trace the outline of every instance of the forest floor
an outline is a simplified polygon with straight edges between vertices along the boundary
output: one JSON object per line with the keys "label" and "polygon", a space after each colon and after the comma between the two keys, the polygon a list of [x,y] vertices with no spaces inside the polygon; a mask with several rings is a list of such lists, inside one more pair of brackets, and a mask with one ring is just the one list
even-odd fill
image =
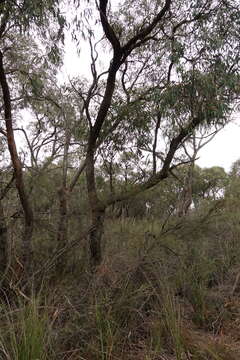
{"label": "forest floor", "polygon": [[[185,220],[183,225],[173,221],[167,229],[161,229],[156,221],[130,219],[108,220],[105,233],[105,259],[93,275],[87,269],[84,252],[76,249],[69,255],[65,273],[60,276],[49,271],[35,295],[29,297],[16,287],[14,297],[3,299],[1,308],[0,359],[23,360],[116,360],[240,360],[240,266],[239,262],[240,250],[240,233],[237,223],[234,231],[231,223],[213,219],[203,224],[195,217]],[[42,256],[39,252],[39,261]]]}

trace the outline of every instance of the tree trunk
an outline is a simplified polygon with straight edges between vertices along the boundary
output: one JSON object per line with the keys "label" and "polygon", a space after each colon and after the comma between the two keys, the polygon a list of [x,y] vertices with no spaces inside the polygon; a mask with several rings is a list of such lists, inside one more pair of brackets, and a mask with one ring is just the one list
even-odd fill
{"label": "tree trunk", "polygon": [[8,236],[7,225],[5,220],[4,211],[1,199],[0,200],[0,271],[1,279],[6,270],[8,265],[8,240]]}
{"label": "tree trunk", "polygon": [[184,187],[180,196],[180,200],[179,202],[178,209],[177,213],[179,217],[182,217],[186,215],[187,214],[192,202],[192,185],[189,183],[185,184],[184,183]]}
{"label": "tree trunk", "polygon": [[177,214],[180,217],[182,217],[186,215],[192,203],[192,185],[193,179],[194,163],[194,159],[193,161],[190,165],[183,185],[183,189],[180,195],[180,199],[178,207]]}
{"label": "tree trunk", "polygon": [[59,191],[59,219],[58,234],[57,239],[58,243],[58,247],[64,247],[66,244],[68,240],[68,216],[67,202],[68,204],[67,197],[67,189],[62,187]]}
{"label": "tree trunk", "polygon": [[157,117],[157,119],[154,132],[153,152],[152,154],[153,158],[153,175],[155,175],[157,171],[157,158],[156,153],[158,137],[158,133],[161,121],[161,114],[162,113],[158,112]]}
{"label": "tree trunk", "polygon": [[[71,134],[68,122],[67,124],[65,113],[63,115],[65,122],[65,134],[64,153],[63,158],[62,179],[62,183],[61,187],[58,192],[59,198],[59,219],[57,237],[57,246],[59,250],[63,249],[66,245],[68,241],[68,195],[69,191],[67,187],[68,166],[69,148]],[[60,256],[57,261],[57,268],[61,273],[64,269],[64,263],[65,257]]]}
{"label": "tree trunk", "polygon": [[87,155],[86,162],[86,175],[88,195],[91,214],[91,227],[89,233],[89,250],[91,271],[92,269],[93,273],[97,266],[101,264],[102,258],[102,239],[104,232],[104,227],[105,211],[106,207],[100,200],[97,195],[95,180],[94,165],[94,151],[93,147],[89,147],[89,151]]}
{"label": "tree trunk", "polygon": [[6,128],[8,147],[11,158],[17,190],[23,210],[25,223],[24,225],[23,244],[23,254],[24,276],[25,282],[31,273],[33,255],[31,242],[33,230],[33,214],[28,197],[27,196],[23,179],[22,165],[20,160],[18,154],[15,141],[12,120],[12,112],[11,99],[10,92],[6,76],[4,69],[3,60],[3,56],[0,51],[0,82],[2,90],[3,97],[4,113]]}
{"label": "tree trunk", "polygon": [[98,265],[100,265],[102,261],[102,239],[104,232],[105,209],[92,209],[92,225],[89,234],[89,239],[90,261],[90,265],[92,270],[94,271]]}

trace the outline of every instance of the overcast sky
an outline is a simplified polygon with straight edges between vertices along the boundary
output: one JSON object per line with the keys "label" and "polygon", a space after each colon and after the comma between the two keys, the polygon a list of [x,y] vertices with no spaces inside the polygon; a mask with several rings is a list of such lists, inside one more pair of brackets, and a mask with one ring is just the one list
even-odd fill
{"label": "overcast sky", "polygon": [[[199,156],[200,157],[196,164],[202,167],[220,166],[225,168],[226,171],[229,171],[233,162],[240,158],[240,113],[234,115],[234,121],[229,124],[215,136],[215,138],[200,151]],[[65,79],[72,76],[83,75],[87,77],[90,75],[89,60],[89,48],[87,43],[81,51],[80,56],[77,55],[76,46],[69,40],[67,43],[65,57],[65,64],[63,69],[65,74]]]}
{"label": "overcast sky", "polygon": [[229,124],[222,130],[217,134],[215,138],[200,151],[200,158],[198,161],[198,165],[202,167],[221,166],[225,168],[228,172],[230,170],[232,163],[240,158],[240,114],[236,114],[233,122]]}

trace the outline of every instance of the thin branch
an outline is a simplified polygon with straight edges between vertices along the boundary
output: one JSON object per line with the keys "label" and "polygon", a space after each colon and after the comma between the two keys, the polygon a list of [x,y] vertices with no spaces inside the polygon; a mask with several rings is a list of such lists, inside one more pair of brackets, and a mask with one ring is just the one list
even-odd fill
{"label": "thin branch", "polygon": [[170,10],[170,5],[171,7],[172,0],[165,0],[165,4],[161,10],[156,16],[151,23],[151,24],[137,34],[127,42],[123,48],[124,52],[128,53],[137,47],[145,42],[148,36],[161,20],[162,20],[166,13]]}
{"label": "thin branch", "polygon": [[175,169],[176,165],[171,168],[171,163],[176,152],[183,141],[199,124],[205,119],[201,117],[197,117],[192,120],[190,124],[184,128],[181,129],[179,133],[170,143],[169,149],[164,161],[162,168],[160,171],[153,175],[145,182],[141,184],[136,184],[131,190],[127,191],[115,195],[110,198],[107,198],[104,203],[106,207],[113,204],[113,203],[120,202],[136,195],[143,191],[145,191],[153,187],[163,180],[168,177],[170,169]]}

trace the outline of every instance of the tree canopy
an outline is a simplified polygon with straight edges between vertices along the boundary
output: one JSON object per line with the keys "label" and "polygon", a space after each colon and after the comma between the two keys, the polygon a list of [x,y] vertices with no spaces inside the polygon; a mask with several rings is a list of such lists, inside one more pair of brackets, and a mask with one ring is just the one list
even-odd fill
{"label": "tree canopy", "polygon": [[[0,5],[0,78],[2,93],[1,116],[1,140],[7,144],[11,162],[3,164],[8,170],[12,168],[24,218],[25,228],[22,240],[25,266],[27,273],[31,273],[32,238],[34,230],[35,215],[34,194],[36,187],[46,187],[48,174],[60,169],[51,192],[52,203],[58,203],[57,247],[59,251],[68,244],[69,222],[69,212],[74,201],[72,196],[80,182],[84,181],[91,224],[88,234],[91,264],[93,268],[101,263],[105,212],[157,186],[181,168],[188,169],[187,164],[194,164],[197,154],[196,145],[194,155],[189,157],[188,148],[199,132],[209,136],[229,122],[239,99],[239,21],[238,1],[175,1],[171,0],[147,2],[139,1],[117,3],[105,0],[80,2],[74,1],[45,0],[40,2],[24,1],[2,1]],[[193,165],[183,176],[180,188],[190,195],[184,213],[188,210],[193,196],[208,196],[217,198],[225,184],[225,174],[223,169],[199,170],[200,180],[189,187],[196,170]],[[80,74],[65,81],[61,80],[62,65],[64,61],[64,40],[71,38],[80,54],[84,46],[89,46],[89,73],[85,77]],[[15,146],[20,133],[24,146]],[[44,204],[45,211],[50,211],[53,204]],[[40,178],[44,179],[41,185]]]}

